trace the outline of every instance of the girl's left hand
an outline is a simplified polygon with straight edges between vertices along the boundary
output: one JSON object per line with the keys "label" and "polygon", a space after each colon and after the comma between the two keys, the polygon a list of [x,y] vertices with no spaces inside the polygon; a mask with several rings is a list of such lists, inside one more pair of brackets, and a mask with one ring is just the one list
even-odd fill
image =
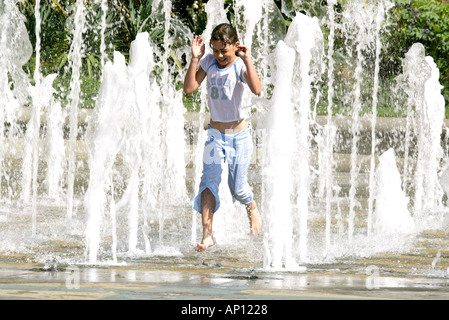
{"label": "girl's left hand", "polygon": [[237,50],[236,52],[237,56],[238,56],[243,59],[247,57],[251,57],[250,51],[249,47],[242,45],[237,45]]}

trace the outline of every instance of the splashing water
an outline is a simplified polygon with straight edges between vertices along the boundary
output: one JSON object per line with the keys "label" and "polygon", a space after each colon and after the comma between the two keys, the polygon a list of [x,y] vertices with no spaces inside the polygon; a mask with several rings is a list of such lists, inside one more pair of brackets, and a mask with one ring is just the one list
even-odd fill
{"label": "splashing water", "polygon": [[292,254],[292,236],[293,232],[291,196],[293,189],[293,180],[291,169],[293,162],[294,151],[292,147],[296,140],[296,135],[292,134],[284,137],[282,128],[295,126],[293,108],[290,95],[293,78],[293,68],[295,60],[295,50],[287,46],[284,42],[280,41],[275,52],[275,62],[277,69],[274,78],[276,89],[273,95],[271,111],[266,115],[270,122],[265,125],[267,130],[263,159],[264,201],[262,205],[262,210],[267,213],[265,221],[268,231],[264,238],[265,244],[265,266],[280,269],[283,263],[291,268],[294,260]]}
{"label": "splashing water", "polygon": [[[309,130],[311,95],[311,83],[315,74],[311,67],[312,56],[322,57],[322,34],[317,20],[298,13],[292,22],[284,42],[279,42],[276,54],[276,73],[274,78],[275,90],[271,112],[267,114],[267,141],[264,156],[266,173],[263,182],[267,188],[264,192],[264,212],[268,212],[268,239],[266,252],[272,252],[268,257],[267,266],[272,266],[276,269],[281,268],[283,259],[287,268],[297,268],[292,256],[293,224],[298,226],[299,239],[298,243],[300,260],[304,261],[307,257],[309,196]],[[296,192],[296,210],[292,211],[291,198]],[[298,115],[294,110],[294,106],[298,106]],[[280,185],[272,184],[274,179]],[[305,29],[310,29],[307,33],[301,31]],[[270,242],[274,243],[271,247]]]}
{"label": "splashing water", "polygon": [[[280,12],[272,0],[258,1],[235,1],[236,25],[241,41],[250,47],[265,90],[259,97],[245,96],[245,108],[257,110],[251,117],[257,146],[251,173],[263,219],[262,247],[263,267],[268,270],[305,270],[300,265],[315,261],[322,262],[346,256],[368,255],[402,245],[408,238],[397,238],[394,247],[372,239],[387,238],[399,230],[412,235],[429,227],[440,227],[447,211],[442,201],[445,190],[449,190],[449,169],[440,170],[444,155],[440,137],[444,122],[444,102],[437,68],[420,43],[413,45],[403,60],[403,74],[397,78],[397,86],[407,97],[408,114],[401,132],[405,132],[405,143],[393,141],[393,146],[380,146],[377,134],[379,121],[376,115],[379,92],[380,33],[391,3],[387,1],[372,3],[353,1],[347,4],[336,20],[336,1],[328,1],[327,17],[321,20],[298,12],[306,8],[302,1],[293,1],[292,24],[285,35],[285,26],[279,23]],[[107,2],[98,0],[103,13],[101,32],[102,72],[101,85],[92,114],[87,119],[87,131],[83,140],[78,137],[80,94],[79,72],[82,55],[82,35],[86,27],[83,1],[76,1],[75,21],[70,55],[72,74],[68,109],[55,99],[52,85],[57,75],[41,76],[37,62],[33,87],[22,68],[33,52],[22,17],[14,1],[4,1],[0,9],[0,130],[6,134],[0,149],[2,181],[1,233],[3,250],[29,252],[48,240],[80,235],[85,245],[84,259],[93,265],[111,257],[114,264],[122,253],[127,258],[156,255],[183,256],[185,238],[197,241],[197,213],[191,211],[190,199],[195,190],[186,190],[186,181],[192,181],[193,189],[198,186],[202,165],[202,151],[205,139],[205,90],[201,89],[201,110],[191,124],[197,140],[190,146],[184,128],[190,121],[182,103],[182,92],[176,89],[177,74],[184,70],[173,70],[168,61],[190,55],[188,46],[174,47],[171,31],[180,25],[171,16],[171,1],[153,1],[153,16],[164,16],[164,43],[160,47],[151,42],[148,33],[140,32],[132,43],[128,65],[121,53],[115,52],[112,60],[107,62],[105,41]],[[226,248],[248,240],[248,222],[241,206],[234,205],[224,183],[220,192],[223,196],[222,207],[214,220],[217,243]],[[206,6],[208,21],[203,37],[206,45],[214,25],[228,20],[224,0],[209,0]],[[85,191],[75,192],[78,146],[86,147],[88,173]],[[41,208],[50,204],[66,210],[66,216],[54,223]],[[319,117],[316,110],[323,93],[318,85],[325,81],[327,116]],[[16,233],[11,215],[15,205],[21,216],[31,217]],[[346,36],[345,49],[337,47],[333,41],[337,32]],[[332,115],[336,103],[350,110],[349,116]],[[68,142],[63,139],[65,116],[69,117],[70,134]],[[327,23],[330,33],[326,46],[321,29]],[[40,115],[46,120],[45,138],[40,131]],[[367,118],[359,115],[365,106],[374,111]],[[365,132],[370,132],[369,144],[363,145]],[[392,140],[403,140],[401,134],[394,131]],[[27,120],[25,135],[21,129],[24,116]],[[189,42],[192,37],[189,31],[181,30]],[[249,248],[239,253],[241,258],[248,256]],[[367,106],[362,96],[370,96]],[[30,227],[32,237],[24,237]],[[27,208],[32,194],[32,209]],[[79,213],[72,216],[73,208]]]}
{"label": "splashing water", "polygon": [[[407,153],[412,142],[413,137],[412,130],[417,138],[417,151],[416,160],[412,164],[413,156],[406,157],[404,165],[404,182],[406,187],[414,187],[414,216],[424,219],[429,218],[429,213],[438,212],[441,207],[442,191],[438,176],[438,172],[443,155],[443,151],[440,142],[441,129],[444,123],[444,99],[441,94],[441,86],[439,82],[439,72],[431,57],[426,57],[424,48],[422,44],[414,44],[407,53],[403,62],[404,73],[397,79],[401,84],[406,86],[405,90],[408,95],[407,133],[405,145]],[[415,107],[414,112],[411,106]]]}
{"label": "splashing water", "polygon": [[408,208],[408,199],[402,189],[402,183],[400,174],[397,168],[394,150],[390,148],[379,157],[379,164],[377,167],[375,175],[375,183],[374,198],[376,202],[376,207],[373,216],[373,234],[377,236],[386,236],[396,234],[405,234],[413,232],[415,227],[414,222]]}

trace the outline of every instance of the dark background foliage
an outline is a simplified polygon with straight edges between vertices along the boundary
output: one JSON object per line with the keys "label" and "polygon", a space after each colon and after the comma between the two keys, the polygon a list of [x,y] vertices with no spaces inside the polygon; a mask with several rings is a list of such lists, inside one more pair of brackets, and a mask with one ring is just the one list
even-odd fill
{"label": "dark background foliage", "polygon": [[[401,72],[401,62],[404,55],[413,43],[420,42],[425,46],[426,54],[433,57],[440,71],[440,82],[444,87],[443,91],[446,101],[446,109],[449,109],[449,0],[396,0],[389,14],[389,23],[382,34],[383,48],[381,66],[381,78],[385,81],[390,81]],[[41,0],[40,7],[42,20],[41,29],[41,71],[44,75],[55,73],[61,75],[54,84],[63,101],[68,91],[70,72],[68,57],[72,35],[75,0]],[[153,42],[162,44],[164,35],[164,15],[152,14],[153,0],[108,0],[106,39],[108,57],[111,59],[114,51],[118,51],[128,56],[130,45],[139,31],[148,31]],[[87,26],[84,39],[82,77],[82,98],[84,107],[93,107],[96,94],[99,88],[101,75],[100,32],[101,7],[98,1],[85,1]],[[208,0],[173,0],[171,16],[180,22],[194,34],[201,34],[205,28],[207,21],[205,6]],[[27,0],[17,4],[26,18],[26,25],[33,48],[36,42],[35,31],[35,1]],[[314,16],[323,17],[326,13],[327,1],[302,1],[302,11]],[[275,0],[276,4],[282,12],[287,26],[291,23],[292,15],[288,10],[295,9],[292,0]],[[35,54],[24,67],[32,80],[35,64]],[[233,23],[233,0],[226,0],[225,5],[228,11],[228,19]],[[341,10],[348,0],[339,0],[336,8],[337,12]],[[328,31],[324,25],[323,32],[327,36]]]}

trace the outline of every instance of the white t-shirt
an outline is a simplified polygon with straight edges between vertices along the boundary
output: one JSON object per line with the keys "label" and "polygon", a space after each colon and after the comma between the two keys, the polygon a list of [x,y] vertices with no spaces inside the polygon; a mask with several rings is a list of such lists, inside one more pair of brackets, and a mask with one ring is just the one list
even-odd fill
{"label": "white t-shirt", "polygon": [[213,54],[209,54],[200,60],[200,65],[207,75],[208,105],[210,112],[211,120],[219,122],[231,122],[240,120],[247,117],[247,112],[242,107],[242,100],[243,96],[245,79],[244,74],[247,68],[239,56],[232,65],[224,69],[219,69],[218,64]]}

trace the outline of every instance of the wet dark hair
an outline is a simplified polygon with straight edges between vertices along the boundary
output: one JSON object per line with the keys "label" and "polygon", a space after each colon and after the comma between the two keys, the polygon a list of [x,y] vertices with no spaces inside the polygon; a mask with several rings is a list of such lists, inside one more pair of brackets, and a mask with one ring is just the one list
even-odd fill
{"label": "wet dark hair", "polygon": [[227,23],[223,23],[218,25],[213,29],[210,40],[210,45],[212,48],[212,41],[216,41],[219,40],[223,42],[224,44],[229,43],[230,45],[234,45],[238,40],[238,37],[236,29],[231,25]]}

